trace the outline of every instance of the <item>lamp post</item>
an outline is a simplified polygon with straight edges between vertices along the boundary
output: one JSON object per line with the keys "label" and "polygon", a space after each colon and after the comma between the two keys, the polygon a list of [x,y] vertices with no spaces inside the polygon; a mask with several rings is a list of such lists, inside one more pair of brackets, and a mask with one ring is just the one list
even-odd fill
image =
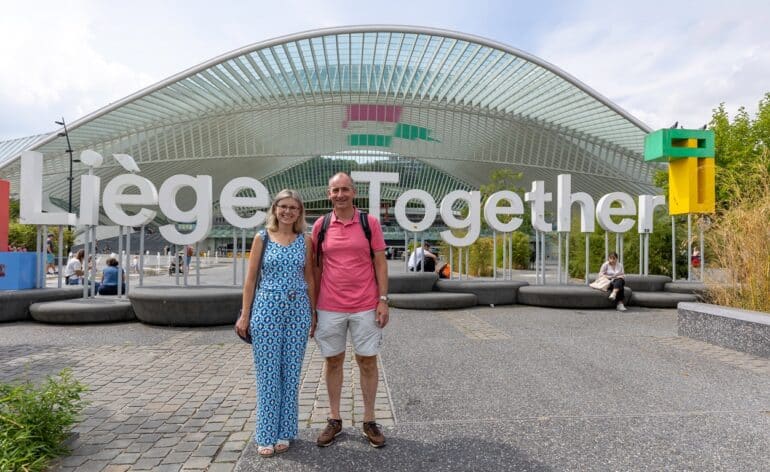
{"label": "lamp post", "polygon": [[68,201],[68,213],[72,213],[72,198],[73,176],[73,163],[79,161],[73,159],[73,152],[69,137],[67,128],[66,123],[63,117],[62,117],[61,121],[55,121],[55,124],[59,125],[63,127],[64,131],[58,133],[58,137],[65,137],[67,144],[67,149],[64,151],[69,154],[69,175],[68,180],[69,184]]}

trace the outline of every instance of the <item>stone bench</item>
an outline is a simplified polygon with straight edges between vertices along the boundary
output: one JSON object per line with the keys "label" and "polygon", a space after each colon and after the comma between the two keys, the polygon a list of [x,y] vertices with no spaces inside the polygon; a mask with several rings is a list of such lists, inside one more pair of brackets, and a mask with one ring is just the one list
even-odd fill
{"label": "stone bench", "polygon": [[530,285],[526,282],[509,280],[455,280],[441,279],[436,282],[435,286],[435,290],[439,292],[460,293],[471,293],[477,296],[477,305],[508,305],[517,303],[517,294],[520,287]]}
{"label": "stone bench", "polygon": [[[627,274],[624,276],[625,282],[625,286],[635,291],[648,292],[663,292],[667,283],[673,282],[670,277],[662,275],[649,275]],[[598,278],[598,274],[589,274],[589,282],[592,282]]]}
{"label": "stone bench", "polygon": [[683,302],[698,302],[698,296],[694,294],[688,293],[658,292],[647,292],[633,291],[631,298],[628,304],[636,306],[652,308],[677,308],[678,303]]}
{"label": "stone bench", "polygon": [[[609,291],[600,291],[584,285],[528,285],[519,288],[517,298],[519,304],[535,306],[559,308],[588,309],[614,308],[615,304],[613,300],[608,299]],[[624,289],[624,296],[626,301],[630,300],[633,293],[627,285]]]}
{"label": "stone bench", "polygon": [[681,293],[702,295],[706,293],[707,288],[705,284],[701,282],[679,281],[665,283],[664,291],[674,293]]}
{"label": "stone bench", "polygon": [[242,288],[235,286],[211,286],[202,285],[189,287],[171,286],[132,287],[129,296],[130,301],[137,318],[144,323],[167,326],[210,326],[234,324],[242,304]]}
{"label": "stone bench", "polygon": [[389,295],[390,300],[388,304],[392,307],[417,310],[440,310],[466,308],[476,306],[478,302],[475,294],[469,293],[429,292],[423,292],[419,293],[394,293]]}
{"label": "stone bench", "polygon": [[32,304],[42,302],[59,300],[74,299],[82,297],[83,290],[83,286],[65,286],[61,288],[50,288],[19,290],[0,291],[0,322],[22,321],[31,319],[29,309]]}
{"label": "stone bench", "polygon": [[433,291],[434,285],[438,280],[438,274],[434,272],[404,272],[402,273],[395,273],[389,274],[388,280],[389,294],[429,292]]}
{"label": "stone bench", "polygon": [[735,350],[770,359],[770,314],[703,303],[681,303],[678,307],[678,329],[677,334]]}
{"label": "stone bench", "polygon": [[31,316],[35,321],[46,323],[67,324],[96,323],[132,321],[136,320],[131,304],[126,298],[120,299],[116,297],[96,297],[98,298],[76,299],[34,303],[29,308]]}

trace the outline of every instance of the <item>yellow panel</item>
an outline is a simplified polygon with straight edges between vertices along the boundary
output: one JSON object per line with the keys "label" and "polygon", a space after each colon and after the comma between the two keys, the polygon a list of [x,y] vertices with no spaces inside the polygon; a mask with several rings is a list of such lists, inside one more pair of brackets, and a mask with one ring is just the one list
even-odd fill
{"label": "yellow panel", "polygon": [[669,215],[676,215],[692,213],[713,213],[715,209],[715,176],[714,159],[690,157],[669,162]]}

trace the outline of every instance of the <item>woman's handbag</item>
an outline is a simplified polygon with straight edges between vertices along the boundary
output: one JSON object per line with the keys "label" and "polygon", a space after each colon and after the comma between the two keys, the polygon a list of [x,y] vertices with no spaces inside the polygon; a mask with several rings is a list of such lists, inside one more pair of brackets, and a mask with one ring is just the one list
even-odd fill
{"label": "woman's handbag", "polygon": [[[267,245],[268,245],[270,239],[267,229],[264,232],[264,238],[260,256],[260,263],[257,267],[256,272],[256,288],[255,293],[259,288],[261,284],[261,270]],[[252,338],[247,328],[246,336],[240,336],[236,329],[236,333],[240,339],[247,343],[252,344]],[[237,315],[239,319],[242,313],[242,308]]]}
{"label": "woman's handbag", "polygon": [[612,281],[605,275],[601,275],[593,282],[589,286],[592,288],[602,291],[607,291]]}

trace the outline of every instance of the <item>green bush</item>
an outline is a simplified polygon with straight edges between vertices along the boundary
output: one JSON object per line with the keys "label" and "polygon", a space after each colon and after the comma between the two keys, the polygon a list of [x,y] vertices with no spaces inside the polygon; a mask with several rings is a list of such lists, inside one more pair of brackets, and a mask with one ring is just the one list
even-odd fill
{"label": "green bush", "polygon": [[[467,273],[472,276],[489,277],[493,275],[492,261],[494,252],[494,243],[492,237],[480,237],[470,246],[464,249],[462,265],[464,274],[466,270],[465,251],[469,251]],[[525,269],[529,266],[531,251],[528,235],[517,231],[509,234],[509,238],[513,237],[512,261],[514,269]],[[502,268],[503,262],[503,239],[502,235],[497,235],[497,249],[496,256],[498,268]],[[460,265],[458,259],[460,251],[456,248],[452,248],[453,259],[449,262],[452,269],[456,271]],[[441,254],[448,258],[450,253],[449,246],[442,242],[441,247]]]}
{"label": "green bush", "polygon": [[50,377],[38,387],[27,381],[15,384],[0,383],[0,471],[39,471],[44,469],[50,460],[68,452],[63,443],[67,436],[70,428],[85,405],[85,401],[81,399],[81,394],[86,390],[85,386],[74,380],[70,371],[65,368],[57,378]]}

